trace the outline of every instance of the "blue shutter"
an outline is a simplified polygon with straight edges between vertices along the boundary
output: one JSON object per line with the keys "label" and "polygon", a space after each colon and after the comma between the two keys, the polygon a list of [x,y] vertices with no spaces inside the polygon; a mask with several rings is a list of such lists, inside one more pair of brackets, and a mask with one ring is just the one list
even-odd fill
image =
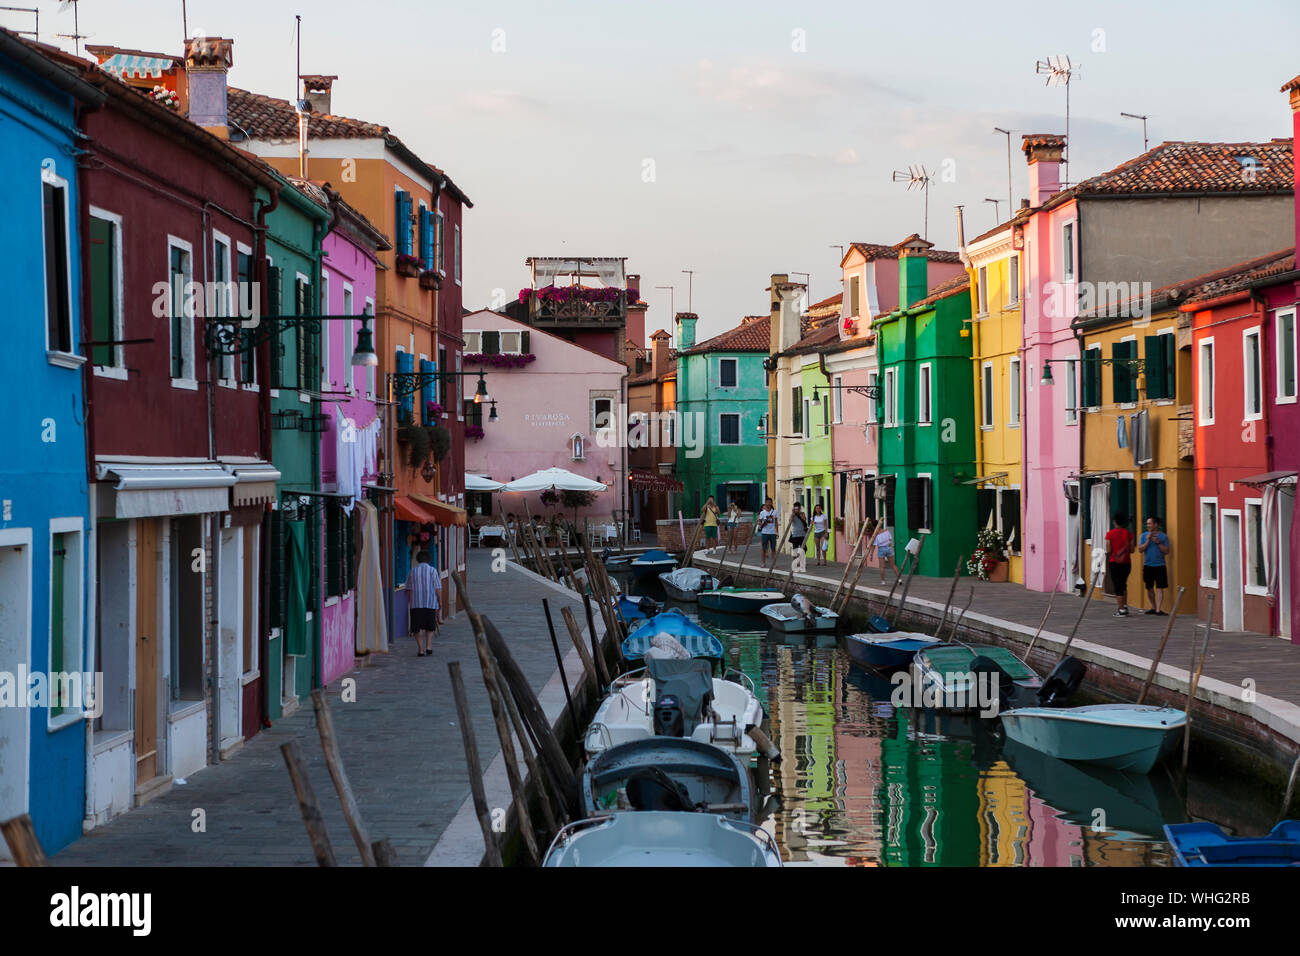
{"label": "blue shutter", "polygon": [[396,213],[397,219],[395,233],[397,240],[397,250],[398,254],[412,255],[412,229],[411,222],[412,198],[409,193],[399,190],[396,194]]}
{"label": "blue shutter", "polygon": [[[404,422],[408,422],[412,420],[414,397],[413,393],[401,397],[400,402],[399,419]],[[399,351],[397,355],[397,372],[402,373],[409,373],[414,371],[414,357],[410,353]]]}
{"label": "blue shutter", "polygon": [[433,361],[426,359],[420,359],[420,372],[424,377],[421,392],[421,420],[426,424],[432,423],[427,416],[427,408],[429,402],[436,401],[436,391],[432,374],[436,369],[436,365]]}
{"label": "blue shutter", "polygon": [[428,209],[421,207],[419,215],[420,249],[420,256],[424,264],[425,269],[433,268],[433,243],[432,214]]}

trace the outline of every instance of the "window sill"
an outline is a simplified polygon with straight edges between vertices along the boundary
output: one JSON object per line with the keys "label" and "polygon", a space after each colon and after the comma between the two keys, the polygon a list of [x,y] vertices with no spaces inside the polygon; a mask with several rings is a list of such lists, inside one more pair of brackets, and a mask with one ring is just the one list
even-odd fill
{"label": "window sill", "polygon": [[1269,593],[1267,587],[1251,586],[1245,586],[1243,589],[1245,594],[1248,594],[1254,596],[1262,596],[1267,597]]}
{"label": "window sill", "polygon": [[256,383],[244,383],[240,385],[240,390],[252,393],[256,393],[260,392],[260,386]]}
{"label": "window sill", "polygon": [[176,378],[171,378],[171,387],[178,389],[193,391],[198,391],[198,382],[192,379]]}
{"label": "window sill", "polygon": [[1286,404],[1297,404],[1297,396],[1290,396],[1288,397],[1275,397],[1274,403],[1279,405]]}
{"label": "window sill", "polygon": [[85,716],[80,709],[70,709],[70,711],[55,717],[49,718],[47,724],[47,734],[52,734],[60,731],[74,724],[81,722]]}
{"label": "window sill", "polygon": [[302,403],[306,404],[310,404],[312,400],[310,394],[300,391],[298,393],[298,400]]}
{"label": "window sill", "polygon": [[995,425],[989,424],[982,424],[979,430],[987,432],[995,430]]}
{"label": "window sill", "polygon": [[270,388],[270,398],[278,398],[280,393],[280,389],[276,388]]}
{"label": "window sill", "polygon": [[243,674],[240,679],[241,686],[245,686],[260,678],[260,669],[254,669]]}
{"label": "window sill", "polygon": [[168,714],[169,723],[175,723],[197,714],[205,713],[206,701],[202,699],[191,701],[171,701]]}
{"label": "window sill", "polygon": [[92,742],[92,752],[94,756],[98,756],[125,743],[132,741],[134,737],[133,731],[129,729],[111,729],[94,732]]}
{"label": "window sill", "polygon": [[1219,589],[1219,581],[1216,579],[1208,579],[1203,577],[1199,579],[1199,586],[1208,588]]}
{"label": "window sill", "polygon": [[80,369],[87,361],[86,357],[56,350],[47,350],[46,354],[48,363],[57,366],[72,369]]}
{"label": "window sill", "polygon": [[129,374],[128,369],[121,367],[103,366],[97,365],[93,367],[93,374],[98,377],[109,379],[127,381]]}
{"label": "window sill", "polygon": [[235,390],[239,387],[239,383],[233,379],[220,379],[218,382],[218,386],[226,389]]}

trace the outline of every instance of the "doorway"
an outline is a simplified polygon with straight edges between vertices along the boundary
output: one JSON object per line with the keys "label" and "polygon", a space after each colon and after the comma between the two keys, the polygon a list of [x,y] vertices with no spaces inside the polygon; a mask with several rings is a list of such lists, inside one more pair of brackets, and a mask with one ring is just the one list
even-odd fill
{"label": "doorway", "polygon": [[1279,636],[1289,641],[1292,634],[1292,623],[1291,570],[1292,554],[1290,546],[1290,538],[1295,506],[1294,487],[1288,488],[1279,488],[1277,496],[1278,516],[1278,578]]}
{"label": "doorway", "polygon": [[218,615],[218,709],[219,747],[223,752],[242,740],[240,716],[241,659],[244,617],[242,606],[243,591],[242,572],[244,565],[242,550],[243,537],[238,528],[222,529],[220,537],[220,549]]}
{"label": "doorway", "polygon": [[[32,578],[30,529],[0,531],[0,671],[14,676],[31,664],[31,601]],[[27,687],[14,684],[13,692],[23,698],[13,702],[16,706],[0,706],[0,820],[7,820],[28,812],[29,772],[30,707],[25,706]],[[6,844],[0,840],[0,860],[11,860]]]}
{"label": "doorway", "polygon": [[156,520],[146,518],[137,520],[136,618],[135,725],[134,743],[136,767],[136,794],[159,774],[158,743],[158,673],[163,634],[159,626],[159,553],[158,524]]}
{"label": "doorway", "polygon": [[1240,631],[1244,629],[1243,616],[1243,586],[1241,540],[1241,522],[1240,511],[1226,511],[1222,512],[1222,552],[1221,589],[1223,600],[1222,628],[1226,631]]}

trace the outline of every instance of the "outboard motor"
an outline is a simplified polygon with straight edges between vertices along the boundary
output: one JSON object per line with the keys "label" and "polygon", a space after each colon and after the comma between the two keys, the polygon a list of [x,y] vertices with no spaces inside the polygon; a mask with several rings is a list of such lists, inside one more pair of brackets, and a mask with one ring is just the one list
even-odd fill
{"label": "outboard motor", "polygon": [[674,780],[658,767],[648,767],[628,775],[625,786],[629,804],[637,811],[656,811],[687,812],[697,810],[688,791],[680,782]]}
{"label": "outboard motor", "polygon": [[1041,704],[1047,706],[1064,701],[1074,694],[1082,683],[1087,669],[1085,664],[1072,656],[1065,656],[1052,670],[1036,694]]}
{"label": "outboard motor", "polygon": [[654,735],[659,736],[683,737],[685,728],[684,712],[681,702],[675,695],[667,694],[660,697],[655,704],[653,715]]}
{"label": "outboard motor", "polygon": [[642,596],[637,600],[636,605],[639,610],[648,617],[653,615],[658,609],[658,603],[648,596]]}
{"label": "outboard motor", "polygon": [[815,609],[813,604],[806,596],[796,593],[792,598],[791,603],[794,608],[803,618],[807,622],[812,623],[815,618]]}
{"label": "outboard motor", "polygon": [[979,685],[978,674],[992,674],[996,683],[998,695],[999,709],[1005,709],[1010,701],[1015,691],[1016,687],[1014,680],[997,662],[988,657],[981,655],[974,658],[971,663],[971,673],[976,676],[976,686]]}

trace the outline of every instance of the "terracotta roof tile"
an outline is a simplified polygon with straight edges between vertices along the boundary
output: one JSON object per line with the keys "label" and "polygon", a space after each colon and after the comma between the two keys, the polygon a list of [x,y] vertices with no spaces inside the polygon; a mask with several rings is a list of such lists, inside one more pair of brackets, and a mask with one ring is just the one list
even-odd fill
{"label": "terracotta roof tile", "polygon": [[675,350],[669,357],[667,368],[661,371],[659,376],[655,375],[652,368],[648,367],[640,373],[630,376],[627,381],[628,385],[648,384],[675,376],[678,356]]}
{"label": "terracotta roof tile", "polygon": [[839,332],[837,323],[828,323],[817,327],[808,332],[792,347],[778,354],[783,356],[814,353],[822,351],[826,346],[839,341]]}
{"label": "terracotta roof tile", "polygon": [[[901,246],[912,238],[912,237],[897,245],[887,245],[871,243],[854,242],[850,244],[850,248],[862,254],[866,260],[871,261],[877,259],[898,259]],[[950,263],[960,263],[960,253],[936,249],[930,249],[927,255],[928,261]]]}
{"label": "terracotta roof tile", "polygon": [[1105,173],[1090,178],[1073,187],[1076,195],[1109,194],[1201,192],[1291,192],[1294,188],[1294,168],[1292,140],[1280,138],[1265,142],[1215,143],[1171,141],[1163,143]]}
{"label": "terracotta roof tile", "polygon": [[1291,247],[1231,266],[1218,272],[1189,281],[1183,291],[1185,303],[1203,302],[1246,289],[1252,282],[1295,270],[1296,261],[1295,248]]}
{"label": "terracotta roof tile", "polygon": [[963,273],[931,289],[926,297],[913,304],[912,309],[932,305],[943,299],[968,290],[970,282],[969,274]]}
{"label": "terracotta roof tile", "polygon": [[842,305],[843,293],[841,292],[815,303],[809,307],[808,312]]}
{"label": "terracotta roof tile", "polygon": [[747,351],[767,353],[770,347],[770,316],[746,317],[741,324],[693,346],[682,353],[688,355],[719,351]]}
{"label": "terracotta roof tile", "polygon": [[1298,75],[1286,83],[1280,88],[1280,92],[1286,92],[1300,89],[1300,75]]}

